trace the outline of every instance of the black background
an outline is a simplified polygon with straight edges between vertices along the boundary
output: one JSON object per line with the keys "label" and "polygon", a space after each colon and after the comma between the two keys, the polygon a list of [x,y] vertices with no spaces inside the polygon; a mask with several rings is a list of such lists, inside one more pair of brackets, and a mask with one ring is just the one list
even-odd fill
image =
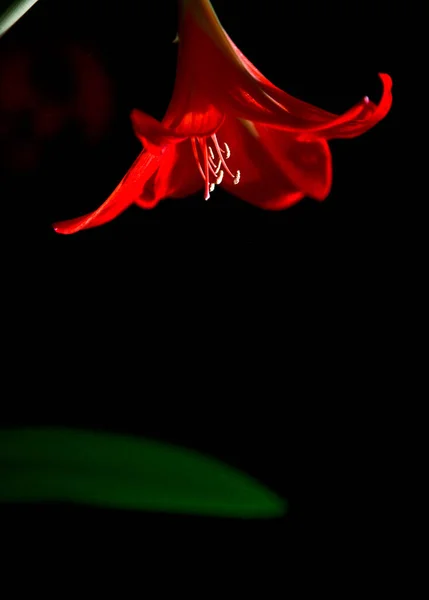
{"label": "black background", "polygon": [[331,194],[323,204],[307,199],[283,212],[263,212],[219,190],[205,203],[200,194],[183,200],[165,200],[152,212],[132,207],[110,224],[71,236],[59,236],[50,228],[53,222],[87,213],[100,205],[130,166],[140,147],[131,130],[128,114],[135,106],[160,119],[169,102],[175,75],[177,9],[174,1],[115,3],[42,0],[0,41],[0,56],[31,50],[38,65],[33,85],[49,99],[64,98],[73,91],[70,69],[60,50],[66,43],[78,43],[100,62],[110,81],[113,106],[109,125],[97,141],[90,143],[73,122],[40,147],[36,167],[11,166],[7,153],[34,139],[34,114],[6,115],[13,123],[1,143],[2,285],[4,304],[4,396],[0,421],[5,426],[21,424],[57,424],[147,435],[208,452],[253,474],[289,500],[290,510],[285,519],[256,523],[128,513],[69,507],[2,507],[1,523],[12,558],[46,561],[46,572],[64,572],[68,583],[88,567],[104,584],[118,577],[141,594],[154,585],[158,595],[185,591],[197,583],[202,595],[219,581],[228,596],[227,580],[243,586],[243,595],[261,583],[266,597],[290,591],[344,593],[375,573],[382,574],[386,542],[394,547],[391,471],[393,466],[392,409],[385,384],[396,376],[389,371],[389,347],[397,334],[386,284],[397,265],[397,232],[394,223],[402,184],[399,166],[401,82],[397,45],[399,9],[384,1],[367,4],[304,1],[291,3],[216,0],[214,7],[231,38],[268,78],[291,94],[334,112],[342,112],[367,95],[377,103],[382,89],[376,73],[387,72],[394,78],[394,102],[390,116],[361,138],[331,142],[335,175]]}

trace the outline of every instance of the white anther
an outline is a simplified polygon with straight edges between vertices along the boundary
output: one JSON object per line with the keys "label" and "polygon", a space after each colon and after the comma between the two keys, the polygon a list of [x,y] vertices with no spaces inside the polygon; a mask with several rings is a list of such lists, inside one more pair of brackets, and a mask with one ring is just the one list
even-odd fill
{"label": "white anther", "polygon": [[228,159],[230,157],[231,153],[229,147],[227,143],[224,143],[226,155],[226,159]]}
{"label": "white anther", "polygon": [[215,188],[215,184],[213,183],[211,183],[210,186],[209,191],[212,192],[213,192]]}
{"label": "white anther", "polygon": [[235,177],[233,181],[234,185],[237,185],[239,183],[241,175],[240,170],[237,170],[236,176]]}
{"label": "white anther", "polygon": [[216,181],[216,184],[219,185],[220,185],[223,179],[224,173],[224,172],[225,171],[221,170],[219,175]]}
{"label": "white anther", "polygon": [[209,145],[208,148],[208,150],[212,159],[214,160],[214,154],[212,149]]}
{"label": "white anther", "polygon": [[216,176],[219,172],[220,168],[222,164],[222,161],[219,161],[219,162],[214,172],[215,172]]}

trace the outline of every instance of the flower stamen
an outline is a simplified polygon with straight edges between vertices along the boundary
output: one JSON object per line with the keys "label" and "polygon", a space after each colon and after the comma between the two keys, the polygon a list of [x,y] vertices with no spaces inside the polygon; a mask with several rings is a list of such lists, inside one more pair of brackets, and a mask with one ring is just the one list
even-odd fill
{"label": "flower stamen", "polygon": [[205,174],[203,169],[202,168],[198,154],[195,138],[192,137],[191,140],[194,157],[195,159],[200,172],[204,180],[205,180]]}
{"label": "flower stamen", "polygon": [[[204,197],[206,201],[210,198],[210,192],[214,189],[214,185],[215,184],[210,184],[210,166],[208,158],[207,144],[203,141],[199,140],[202,147],[204,164],[205,166],[205,193]],[[212,185],[213,185],[213,189],[212,190]]]}
{"label": "flower stamen", "polygon": [[210,160],[209,158],[210,163],[214,169],[216,176],[219,171],[222,164],[221,160],[217,165],[216,165],[215,161],[210,158]]}
{"label": "flower stamen", "polygon": [[226,150],[224,151],[221,149],[217,139],[216,134],[211,136],[218,154],[220,160],[225,170],[232,178],[235,184],[239,182],[240,178],[240,173],[238,170],[236,175],[233,174],[228,167],[225,160],[222,155],[222,151],[226,153],[226,159],[230,158],[231,153],[228,145],[225,143]]}
{"label": "flower stamen", "polygon": [[[210,137],[214,144],[214,150],[207,142],[207,138],[200,138],[192,137],[191,140],[194,157],[201,175],[205,183],[204,190],[204,197],[207,201],[210,197],[210,192],[214,191],[216,185],[221,185],[226,172],[232,179],[235,186],[240,182],[241,173],[238,169],[235,176],[226,163],[231,155],[230,149],[227,143],[223,144],[225,149],[221,148],[219,143],[215,134]],[[209,180],[211,175],[215,177],[215,182]],[[198,140],[199,150],[197,144]]]}

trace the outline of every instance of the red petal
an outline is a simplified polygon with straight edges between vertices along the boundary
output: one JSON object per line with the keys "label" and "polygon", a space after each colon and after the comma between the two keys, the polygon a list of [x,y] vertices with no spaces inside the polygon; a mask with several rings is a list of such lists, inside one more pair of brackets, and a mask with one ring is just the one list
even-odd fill
{"label": "red petal", "polygon": [[275,100],[279,102],[289,110],[292,115],[300,119],[324,126],[318,130],[326,139],[339,138],[350,138],[358,136],[370,129],[387,115],[391,107],[392,101],[392,79],[388,74],[380,73],[379,76],[383,84],[383,90],[382,97],[378,106],[371,102],[366,97],[354,107],[340,117],[293,97],[274,85],[250,62],[228,36],[229,41],[245,67],[261,85],[264,90]]}
{"label": "red petal", "polygon": [[137,159],[131,168],[110,196],[98,209],[91,213],[81,217],[56,223],[53,226],[57,233],[68,234],[76,233],[81,230],[101,225],[113,219],[131,205],[136,199],[141,192],[144,184],[157,168],[159,164],[159,158],[146,152],[142,152]]}
{"label": "red petal", "polygon": [[200,174],[193,155],[190,141],[186,141],[181,143],[168,146],[163,153],[159,168],[147,182],[140,197],[135,201],[138,205],[144,208],[152,208],[161,200],[165,198],[183,198],[196,192],[203,187],[203,180]]}
{"label": "red petal", "polygon": [[391,92],[392,84],[392,80],[389,75],[381,73],[379,76],[383,84],[383,90],[382,97],[379,104],[375,105],[366,98],[363,102],[363,106],[360,115],[356,118],[343,123],[343,124],[334,126],[322,132],[323,136],[327,139],[338,138],[352,138],[361,135],[374,126],[388,114],[392,104],[392,96]]}
{"label": "red petal", "polygon": [[133,128],[135,134],[147,150],[153,154],[160,154],[163,147],[169,144],[177,143],[183,141],[184,137],[167,128],[151,116],[137,109],[133,109],[130,116]]}
{"label": "red petal", "polygon": [[209,136],[216,132],[223,121],[224,116],[215,111],[209,111],[205,114],[190,113],[185,116],[181,115],[180,133],[171,126],[166,127],[165,123],[173,123],[172,114],[172,108],[166,113],[171,115],[169,118],[164,118],[162,124],[151,116],[139,110],[135,109],[131,113],[131,119],[135,135],[138,137],[146,149],[153,154],[159,154],[162,148],[170,144],[178,143],[185,140],[189,137],[197,136]]}
{"label": "red petal", "polygon": [[265,209],[276,210],[284,209],[296,203],[304,197],[304,193],[294,185],[286,172],[282,170],[282,166],[278,164],[260,141],[257,131],[252,123],[228,118],[218,134],[219,142],[225,142],[230,146],[231,154],[228,165],[233,172],[240,170],[241,176],[239,183],[234,185],[232,179],[225,174],[221,185],[231,193],[248,202]]}
{"label": "red petal", "polygon": [[[207,100],[195,90],[191,95],[191,89],[186,78],[177,76],[175,89],[166,114],[163,120],[163,124],[167,127],[173,129],[177,134],[183,138],[209,136],[217,132],[224,120],[224,113],[218,108],[214,106],[212,98]],[[185,90],[185,98],[182,92]]]}
{"label": "red petal", "polygon": [[286,132],[259,125],[256,125],[260,143],[264,145],[267,151],[271,154],[272,158],[298,189],[308,196],[321,201],[326,198],[330,191],[332,180],[332,158],[327,142],[323,139],[308,136],[295,137]]}

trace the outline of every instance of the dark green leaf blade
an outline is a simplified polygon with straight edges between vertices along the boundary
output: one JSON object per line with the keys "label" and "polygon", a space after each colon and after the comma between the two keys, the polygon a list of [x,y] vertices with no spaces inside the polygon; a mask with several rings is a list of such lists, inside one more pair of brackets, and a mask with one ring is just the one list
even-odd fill
{"label": "dark green leaf blade", "polygon": [[187,449],[143,438],[122,436],[113,434],[60,428],[28,428],[0,431],[0,502],[56,500],[128,509],[233,517],[258,518],[282,516],[286,511],[286,503],[272,492],[247,475],[216,460]]}

